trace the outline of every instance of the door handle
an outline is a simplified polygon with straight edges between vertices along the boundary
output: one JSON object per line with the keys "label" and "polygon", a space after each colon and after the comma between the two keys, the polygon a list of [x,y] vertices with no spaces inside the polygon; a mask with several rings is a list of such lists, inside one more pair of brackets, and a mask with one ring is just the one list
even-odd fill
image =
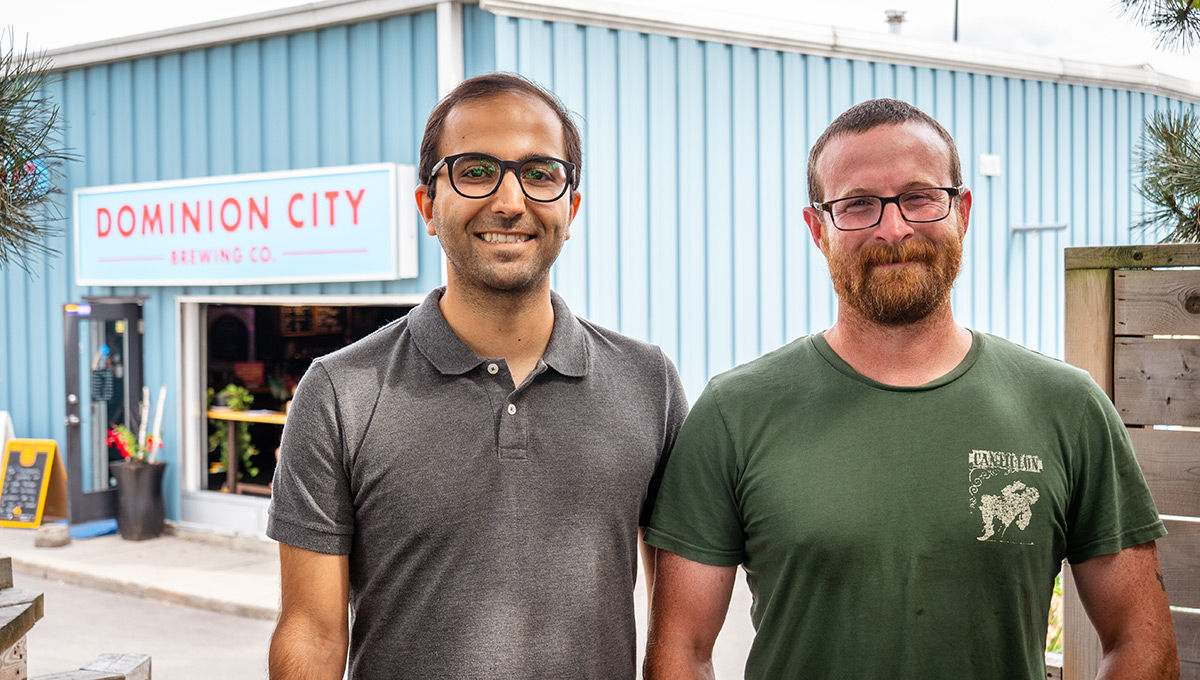
{"label": "door handle", "polygon": [[65,419],[65,424],[68,426],[79,426],[81,422],[80,416],[74,414],[70,414]]}

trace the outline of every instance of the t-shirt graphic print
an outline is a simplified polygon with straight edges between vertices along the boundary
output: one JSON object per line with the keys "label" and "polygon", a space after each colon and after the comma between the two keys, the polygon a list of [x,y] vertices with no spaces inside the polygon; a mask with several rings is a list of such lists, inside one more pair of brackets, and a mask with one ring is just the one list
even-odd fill
{"label": "t-shirt graphic print", "polygon": [[1033,545],[1025,533],[1034,517],[1035,506],[1041,495],[1036,485],[1044,465],[1038,456],[980,450],[973,450],[968,455],[970,508],[977,513],[982,525],[982,531],[976,540],[1027,545]]}

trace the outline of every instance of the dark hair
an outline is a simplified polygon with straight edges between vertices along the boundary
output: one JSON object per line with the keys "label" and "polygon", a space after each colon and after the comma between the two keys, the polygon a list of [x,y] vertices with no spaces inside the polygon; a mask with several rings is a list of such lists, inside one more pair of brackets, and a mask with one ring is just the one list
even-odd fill
{"label": "dark hair", "polygon": [[818,138],[810,151],[807,169],[809,201],[819,202],[824,200],[823,187],[818,179],[816,167],[820,156],[828,142],[837,136],[853,133],[863,133],[880,126],[913,122],[922,123],[933,129],[947,144],[950,157],[950,167],[951,185],[956,186],[962,185],[962,174],[961,163],[955,141],[945,128],[929,115],[907,102],[888,98],[867,100],[849,108],[835,119]]}
{"label": "dark hair", "polygon": [[521,75],[500,72],[481,75],[465,80],[457,86],[436,105],[428,118],[420,148],[418,175],[421,182],[429,186],[429,195],[433,195],[431,171],[440,158],[438,154],[446,118],[455,107],[467,101],[484,99],[503,93],[523,95],[537,99],[548,105],[558,117],[562,125],[563,139],[568,162],[574,164],[575,172],[571,180],[571,189],[578,189],[582,168],[582,145],[580,133],[567,109],[555,95]]}

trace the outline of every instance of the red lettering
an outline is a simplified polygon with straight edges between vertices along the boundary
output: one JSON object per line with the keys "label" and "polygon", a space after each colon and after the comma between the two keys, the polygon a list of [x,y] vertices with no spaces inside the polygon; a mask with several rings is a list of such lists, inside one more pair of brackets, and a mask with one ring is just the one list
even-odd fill
{"label": "red lettering", "polygon": [[253,198],[249,198],[249,229],[253,229],[255,215],[258,216],[260,224],[264,230],[268,228],[268,197],[264,196],[261,211]]}
{"label": "red lettering", "polygon": [[[235,198],[230,197],[223,202],[220,211],[220,217],[221,223],[225,230],[231,232],[236,231],[239,227],[242,214],[240,205]],[[236,218],[231,225],[226,219],[226,209],[232,204],[236,210]]]}
{"label": "red lettering", "polygon": [[294,204],[298,201],[302,200],[303,197],[301,193],[296,193],[290,198],[288,206],[288,218],[293,227],[300,228],[304,226],[303,222],[296,219],[293,212]]}
{"label": "red lettering", "polygon": [[200,252],[200,264],[208,264],[211,260],[211,252],[206,250]]}
{"label": "red lettering", "polygon": [[193,215],[189,209],[189,204],[186,203],[182,204],[181,227],[184,232],[186,232],[187,224],[190,220],[196,233],[200,232],[199,218],[201,214],[199,200],[195,204],[195,214]]}
{"label": "red lettering", "polygon": [[105,208],[99,208],[97,211],[97,234],[99,238],[105,238],[111,233],[112,220],[111,213]]}
{"label": "red lettering", "polygon": [[169,204],[170,228],[170,233],[175,234],[174,203]]}
{"label": "red lettering", "polygon": [[359,189],[357,196],[352,196],[349,190],[344,191],[352,207],[352,223],[357,226],[358,222],[358,207],[365,192],[365,188],[363,189]]}
{"label": "red lettering", "polygon": [[[134,211],[131,206],[125,205],[120,208],[117,218],[117,227],[120,234],[127,237],[131,236],[136,226],[136,216]],[[129,225],[128,230],[125,229],[122,220],[122,218],[127,212],[129,216]]]}
{"label": "red lettering", "polygon": [[212,201],[211,199],[207,201],[208,215],[208,231],[211,233],[213,230],[213,210]]}
{"label": "red lettering", "polygon": [[271,261],[271,252],[269,248],[265,246],[258,249],[259,253],[259,261],[264,263]]}
{"label": "red lettering", "polygon": [[242,259],[241,252],[239,248],[235,248],[232,253],[232,258],[234,263],[240,263]]}
{"label": "red lettering", "polygon": [[329,202],[329,225],[334,227],[335,221],[335,199],[340,195],[340,191],[328,191],[323,194]]}
{"label": "red lettering", "polygon": [[142,233],[144,236],[148,233],[154,233],[156,225],[158,234],[163,234],[163,229],[160,204],[156,204],[153,215],[151,215],[148,204],[143,206]]}
{"label": "red lettering", "polygon": [[316,199],[317,195],[315,192],[311,194],[312,198],[312,209],[313,227],[317,226],[318,210],[317,200]]}

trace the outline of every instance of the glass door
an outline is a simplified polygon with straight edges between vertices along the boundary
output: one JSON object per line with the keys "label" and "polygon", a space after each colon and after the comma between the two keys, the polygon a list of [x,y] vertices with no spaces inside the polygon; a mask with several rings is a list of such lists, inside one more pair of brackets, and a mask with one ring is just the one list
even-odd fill
{"label": "glass door", "polygon": [[139,303],[68,303],[64,307],[66,398],[66,457],[69,504],[69,520],[72,524],[116,517],[115,480],[110,473],[109,464],[121,460],[119,451],[108,444],[108,430],[115,425],[124,425],[135,432],[142,389],[142,309]]}

